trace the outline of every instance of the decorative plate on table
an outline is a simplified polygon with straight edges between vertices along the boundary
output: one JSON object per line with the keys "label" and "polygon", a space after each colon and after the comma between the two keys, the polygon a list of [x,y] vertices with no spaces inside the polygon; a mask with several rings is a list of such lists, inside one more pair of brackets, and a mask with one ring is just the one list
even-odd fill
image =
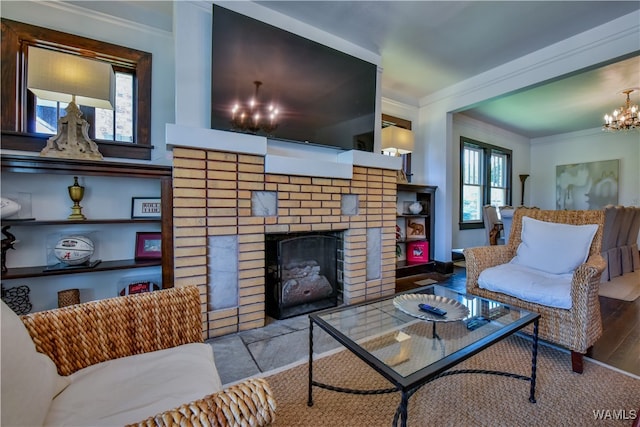
{"label": "decorative plate on table", "polygon": [[[428,294],[405,294],[394,297],[393,302],[394,306],[407,314],[424,320],[444,322],[449,322],[461,320],[469,315],[469,310],[466,306],[455,300],[440,296]],[[445,316],[440,316],[423,311],[418,308],[419,304],[426,304],[446,311]]]}

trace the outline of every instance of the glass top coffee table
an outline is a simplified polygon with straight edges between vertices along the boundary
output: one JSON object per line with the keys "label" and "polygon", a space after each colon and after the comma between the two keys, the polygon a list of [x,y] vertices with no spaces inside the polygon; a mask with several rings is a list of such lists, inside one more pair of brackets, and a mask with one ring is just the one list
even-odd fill
{"label": "glass top coffee table", "polygon": [[[461,373],[474,373],[500,375],[530,381],[529,401],[535,403],[536,362],[537,356],[539,314],[476,296],[463,294],[438,285],[431,285],[387,298],[322,311],[310,314],[308,406],[313,406],[313,386],[340,392],[360,394],[401,393],[401,401],[394,416],[393,425],[406,426],[408,402],[410,397],[422,386],[438,378]],[[356,390],[332,386],[313,380],[313,330],[315,324],[322,329],[392,383],[393,387],[380,390]],[[456,365],[526,326],[533,323],[531,377],[506,372],[483,370],[450,370]],[[422,303],[441,308],[448,312],[443,317],[416,308]]]}

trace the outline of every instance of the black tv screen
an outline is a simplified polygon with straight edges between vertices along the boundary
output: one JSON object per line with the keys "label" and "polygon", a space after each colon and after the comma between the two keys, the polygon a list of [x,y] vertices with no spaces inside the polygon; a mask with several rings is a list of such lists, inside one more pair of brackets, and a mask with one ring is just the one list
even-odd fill
{"label": "black tv screen", "polygon": [[[211,128],[220,130],[253,133],[266,136],[271,139],[306,143],[349,150],[373,151],[377,66],[373,64],[297,35],[217,5],[213,5],[211,92]],[[275,119],[277,126],[274,130],[266,112],[261,112],[262,128],[257,128],[250,111],[241,119],[239,109],[233,112],[234,105],[245,106],[255,94],[256,82],[260,82],[257,97],[264,110],[270,103],[279,110]]]}

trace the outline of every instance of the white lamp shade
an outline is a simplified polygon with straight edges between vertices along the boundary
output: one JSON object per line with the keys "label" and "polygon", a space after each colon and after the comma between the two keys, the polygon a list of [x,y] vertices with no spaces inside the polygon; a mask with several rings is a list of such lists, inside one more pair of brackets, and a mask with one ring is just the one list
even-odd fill
{"label": "white lamp shade", "polygon": [[412,152],[414,148],[414,135],[412,131],[407,129],[396,127],[398,126],[388,126],[382,129],[382,151],[400,154],[407,154]]}
{"label": "white lamp shade", "polygon": [[27,87],[37,96],[42,99],[70,103],[75,95],[75,104],[112,110],[115,103],[115,76],[111,65],[105,62],[86,58],[75,55],[33,47],[29,47],[28,55]]}

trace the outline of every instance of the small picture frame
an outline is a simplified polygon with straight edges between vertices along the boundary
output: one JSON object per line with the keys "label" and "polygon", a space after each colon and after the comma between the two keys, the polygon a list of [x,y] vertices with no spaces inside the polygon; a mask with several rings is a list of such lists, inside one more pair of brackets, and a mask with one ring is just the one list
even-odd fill
{"label": "small picture frame", "polygon": [[406,223],[406,240],[422,239],[426,238],[426,221],[424,217],[408,217]]}
{"label": "small picture frame", "polygon": [[136,232],[135,260],[144,259],[160,259],[162,255],[161,250],[162,245],[161,234],[160,232]]}
{"label": "small picture frame", "polygon": [[132,197],[131,219],[136,219],[161,218],[161,198],[157,197],[153,198]]}
{"label": "small picture frame", "polygon": [[425,262],[429,262],[429,245],[428,241],[417,241],[407,243],[406,254],[406,258],[408,263]]}

